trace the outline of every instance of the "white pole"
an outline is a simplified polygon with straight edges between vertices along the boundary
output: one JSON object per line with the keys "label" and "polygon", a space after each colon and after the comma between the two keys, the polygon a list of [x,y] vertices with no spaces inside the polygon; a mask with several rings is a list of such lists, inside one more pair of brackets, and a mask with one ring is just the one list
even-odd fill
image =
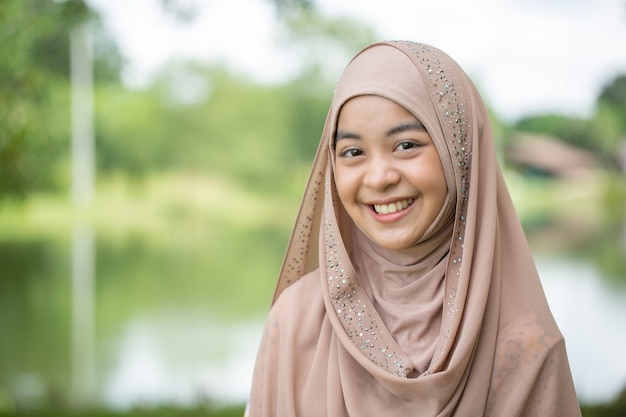
{"label": "white pole", "polygon": [[94,162],[93,102],[93,76],[91,47],[91,38],[87,24],[74,29],[71,33],[71,104],[72,118],[72,197],[75,205],[80,208],[85,208],[92,202],[95,175]]}
{"label": "white pole", "polygon": [[71,192],[75,215],[72,234],[72,310],[71,393],[72,403],[78,407],[87,405],[93,400],[95,373],[94,359],[95,341],[94,318],[94,266],[95,252],[92,228],[87,211],[92,203],[94,191],[94,143],[93,120],[93,80],[91,36],[87,24],[72,30],[70,38],[71,74],[72,175]]}

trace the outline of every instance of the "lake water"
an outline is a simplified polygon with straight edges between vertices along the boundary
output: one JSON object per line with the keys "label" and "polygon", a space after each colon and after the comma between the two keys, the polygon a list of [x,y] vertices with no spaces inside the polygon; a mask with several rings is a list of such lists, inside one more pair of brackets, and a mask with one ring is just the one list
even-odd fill
{"label": "lake water", "polygon": [[547,259],[538,257],[536,261],[545,291],[554,316],[566,340],[566,344],[575,385],[581,401],[593,403],[610,401],[626,387],[626,359],[624,355],[626,344],[626,288],[608,284],[593,265],[569,259]]}

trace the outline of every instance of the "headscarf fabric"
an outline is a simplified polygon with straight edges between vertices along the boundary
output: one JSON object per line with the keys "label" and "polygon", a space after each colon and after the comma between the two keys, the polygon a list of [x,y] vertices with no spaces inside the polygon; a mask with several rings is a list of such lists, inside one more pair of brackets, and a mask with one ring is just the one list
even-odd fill
{"label": "headscarf fabric", "polygon": [[[581,416],[562,336],[549,310],[525,236],[495,157],[493,136],[487,111],[473,83],[454,60],[437,48],[415,42],[395,41],[374,44],[361,51],[348,65],[338,83],[282,267],[257,358],[249,404],[250,417],[297,416]],[[378,247],[358,229],[343,209],[335,188],[333,143],[339,112],[348,99],[365,95],[376,95],[393,101],[411,112],[427,129],[439,154],[448,187],[448,197],[434,223],[410,253],[397,253]]]}

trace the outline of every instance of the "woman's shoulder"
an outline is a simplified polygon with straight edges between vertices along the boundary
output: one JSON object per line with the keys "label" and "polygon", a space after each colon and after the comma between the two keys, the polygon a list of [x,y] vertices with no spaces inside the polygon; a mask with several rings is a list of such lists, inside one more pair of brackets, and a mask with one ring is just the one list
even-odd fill
{"label": "woman's shoulder", "polygon": [[519,367],[521,363],[528,365],[534,363],[539,364],[556,354],[564,354],[564,339],[558,328],[550,316],[538,316],[533,310],[519,315],[516,319],[507,324],[498,334],[495,361],[496,365],[502,368],[506,368],[514,365]]}

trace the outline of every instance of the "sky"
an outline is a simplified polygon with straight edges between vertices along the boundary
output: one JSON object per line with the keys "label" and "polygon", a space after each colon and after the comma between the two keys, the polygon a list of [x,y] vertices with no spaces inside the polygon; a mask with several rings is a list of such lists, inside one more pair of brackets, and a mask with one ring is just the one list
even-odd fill
{"label": "sky", "polygon": [[[626,0],[448,0],[444,2],[412,0],[314,0],[320,11],[330,16],[350,17],[372,27],[380,39],[405,39],[423,42],[440,48],[457,60],[475,82],[484,97],[501,117],[512,120],[531,114],[553,112],[572,116],[587,117],[592,114],[595,101],[601,89],[619,74],[626,73]],[[281,39],[284,31],[269,0],[176,0],[197,13],[188,25],[164,12],[160,0],[86,0],[103,15],[105,25],[119,45],[128,63],[123,79],[130,87],[146,85],[159,69],[171,59],[187,58],[206,63],[222,63],[262,83],[280,82],[297,73],[303,51],[287,49]],[[350,56],[345,56],[323,63],[337,79]]]}

